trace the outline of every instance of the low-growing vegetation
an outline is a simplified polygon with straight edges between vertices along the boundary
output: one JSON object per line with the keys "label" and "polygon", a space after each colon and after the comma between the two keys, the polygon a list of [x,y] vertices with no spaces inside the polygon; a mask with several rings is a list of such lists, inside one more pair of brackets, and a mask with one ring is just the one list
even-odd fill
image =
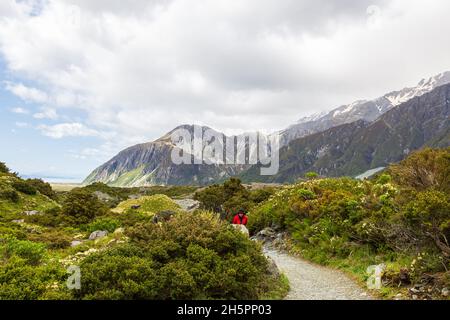
{"label": "low-growing vegetation", "polygon": [[249,224],[250,232],[255,233],[267,227],[288,232],[290,239],[290,249],[304,257],[318,263],[341,268],[359,277],[360,281],[365,281],[368,275],[366,270],[369,265],[387,264],[383,279],[385,287],[381,292],[389,297],[403,288],[426,281],[431,291],[427,297],[441,297],[439,289],[450,287],[449,259],[450,255],[450,199],[448,190],[450,186],[450,150],[435,150],[427,149],[415,153],[402,162],[391,167],[371,180],[360,181],[349,178],[321,179],[315,178],[282,188],[268,200],[257,207],[250,213]]}

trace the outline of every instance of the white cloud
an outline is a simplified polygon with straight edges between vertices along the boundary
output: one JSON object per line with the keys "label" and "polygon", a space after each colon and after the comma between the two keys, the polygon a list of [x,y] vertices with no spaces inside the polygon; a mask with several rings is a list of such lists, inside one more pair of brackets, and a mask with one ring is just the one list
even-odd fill
{"label": "white cloud", "polygon": [[58,119],[58,115],[55,109],[46,107],[42,107],[44,108],[41,108],[40,112],[34,114],[33,117],[37,119],[47,119],[54,120]]}
{"label": "white cloud", "polygon": [[14,94],[19,97],[26,101],[40,103],[44,103],[48,101],[48,96],[45,92],[35,88],[28,87],[20,83],[16,84],[16,83],[7,82],[6,85],[6,89]]}
{"label": "white cloud", "polygon": [[[48,0],[37,6],[31,0],[18,3],[12,0],[4,0],[0,6],[0,49],[10,72],[28,86],[17,81],[6,83],[7,89],[25,100],[54,107],[55,114],[63,118],[68,109],[77,109],[87,117],[55,126],[43,127],[42,132],[51,137],[90,135],[101,136],[114,152],[130,143],[153,140],[182,122],[206,124],[229,133],[257,129],[281,129],[303,116],[344,104],[360,98],[371,98],[416,82],[422,78],[450,69],[448,34],[450,30],[450,2],[446,0],[425,1],[415,0],[374,0],[366,1],[300,0],[194,1],[136,0],[128,1]],[[104,135],[104,131],[118,133]]]}
{"label": "white cloud", "polygon": [[18,114],[25,114],[23,115],[29,114],[29,110],[25,109],[21,107],[16,107],[11,109],[11,112]]}
{"label": "white cloud", "polygon": [[80,123],[60,123],[62,124],[50,125],[52,126],[46,125],[41,125],[37,127],[42,133],[44,135],[56,139],[60,139],[64,137],[83,137],[94,136],[98,136],[101,134],[97,130],[91,129]]}

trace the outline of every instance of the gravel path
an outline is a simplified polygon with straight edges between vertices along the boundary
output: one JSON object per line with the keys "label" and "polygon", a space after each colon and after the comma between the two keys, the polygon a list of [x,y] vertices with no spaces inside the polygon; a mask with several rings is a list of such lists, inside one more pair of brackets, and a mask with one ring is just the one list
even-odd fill
{"label": "gravel path", "polygon": [[373,298],[352,280],[343,273],[339,271],[316,265],[293,256],[270,249],[265,248],[265,254],[273,259],[279,268],[289,279],[291,290],[285,299],[290,300],[369,300]]}

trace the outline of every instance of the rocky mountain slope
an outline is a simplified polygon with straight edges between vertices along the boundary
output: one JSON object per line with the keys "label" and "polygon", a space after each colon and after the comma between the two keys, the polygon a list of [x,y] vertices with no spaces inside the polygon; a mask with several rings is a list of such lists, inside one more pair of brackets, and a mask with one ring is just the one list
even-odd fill
{"label": "rocky mountain slope", "polygon": [[[281,151],[282,170],[276,177],[260,177],[258,166],[225,164],[212,161],[212,165],[202,164],[187,164],[177,165],[172,162],[171,156],[172,152],[182,150],[194,159],[199,159],[191,142],[173,143],[170,135],[175,131],[181,129],[187,130],[192,137],[203,134],[209,129],[215,134],[221,134],[209,128],[191,125],[180,126],[153,142],[136,145],[124,150],[94,171],[85,179],[84,183],[102,182],[117,186],[178,185],[204,185],[223,180],[231,176],[240,175],[246,180],[261,181],[273,180],[279,182],[289,181],[311,169],[324,175],[359,174],[365,171],[400,159],[409,152],[427,143],[436,146],[445,146],[448,142],[448,132],[435,126],[438,122],[448,130],[448,123],[443,124],[439,121],[448,119],[448,110],[437,115],[430,113],[438,101],[426,102],[421,96],[450,82],[450,72],[445,72],[427,80],[423,80],[415,87],[389,93],[377,99],[368,101],[357,101],[351,104],[342,106],[327,113],[304,118],[280,133],[280,145],[286,147]],[[391,122],[385,117],[388,113],[408,101],[420,103],[419,110],[414,111],[410,108],[402,106],[409,114],[408,119],[399,114]],[[248,159],[248,146],[240,140],[232,136],[235,153]],[[423,117],[434,116],[431,127],[425,127]],[[235,163],[229,157],[225,155],[226,163]],[[414,136],[414,141],[405,141],[410,136]],[[219,141],[220,146],[224,146],[225,141]]]}
{"label": "rocky mountain slope", "polygon": [[[184,125],[176,128],[159,139],[153,142],[136,145],[124,150],[107,162],[95,170],[85,179],[84,184],[89,184],[95,182],[101,182],[109,184],[113,186],[126,186],[171,185],[191,185],[189,184],[201,185],[208,184],[215,181],[219,181],[238,174],[249,168],[249,166],[241,165],[230,165],[215,163],[209,165],[205,164],[182,164],[178,165],[172,162],[171,155],[175,148],[177,152],[183,151],[189,153],[192,151],[192,144],[188,142],[183,142],[174,144],[171,139],[171,134],[178,129],[183,129],[188,131],[192,137],[202,134],[207,130],[213,130],[209,128],[191,125]],[[240,146],[235,139],[235,147],[239,153],[244,152],[246,146]],[[190,154],[193,163],[194,163],[194,156]]]}
{"label": "rocky mountain slope", "polygon": [[244,180],[253,180],[269,182],[292,182],[311,170],[325,176],[357,175],[370,169],[386,166],[391,163],[400,161],[412,151],[425,146],[440,147],[446,147],[450,145],[450,126],[449,122],[450,112],[449,106],[450,98],[450,83],[437,88],[422,96],[416,97],[392,109],[371,123],[361,120],[331,128],[325,131],[294,140],[280,150],[280,169],[277,175],[268,177],[258,176],[258,167],[252,167],[241,175]]}
{"label": "rocky mountain slope", "polygon": [[280,132],[282,145],[286,145],[292,140],[323,131],[336,126],[360,120],[371,122],[375,120],[380,116],[394,107],[411,99],[422,95],[431,91],[440,86],[450,83],[450,70],[430,78],[421,80],[417,86],[387,93],[383,96],[373,100],[364,100],[356,101],[350,104],[341,106],[329,112],[306,117],[301,119],[295,124]]}

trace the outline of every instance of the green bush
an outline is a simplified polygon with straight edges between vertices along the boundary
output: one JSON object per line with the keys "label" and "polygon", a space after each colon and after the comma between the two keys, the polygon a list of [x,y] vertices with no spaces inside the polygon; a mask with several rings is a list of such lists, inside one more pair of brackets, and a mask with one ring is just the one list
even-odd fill
{"label": "green bush", "polygon": [[220,220],[212,213],[199,212],[179,214],[169,221],[161,225],[150,223],[138,224],[127,232],[131,242],[90,256],[83,261],[81,267],[83,271],[83,284],[80,291],[74,293],[76,298],[89,299],[255,299],[261,296],[267,288],[267,284],[271,279],[267,272],[267,262],[258,245]]}
{"label": "green bush", "polygon": [[37,191],[33,186],[25,181],[21,180],[16,180],[12,185],[14,189],[22,193],[29,195],[36,195]]}
{"label": "green bush", "polygon": [[60,207],[54,207],[52,208],[47,210],[42,214],[34,215],[25,217],[25,221],[29,223],[36,224],[47,227],[57,227],[63,225],[67,217],[62,214],[62,211]]}
{"label": "green bush", "polygon": [[67,276],[66,271],[58,265],[54,263],[36,266],[28,264],[26,260],[14,255],[8,262],[0,265],[0,300],[26,300],[49,299],[71,299],[68,290],[64,287]]}
{"label": "green bush", "polygon": [[20,197],[16,190],[4,190],[2,191],[0,191],[0,198],[6,200],[10,201],[14,203],[18,203],[20,201]]}
{"label": "green bush", "polygon": [[0,173],[8,174],[10,171],[8,167],[7,167],[5,163],[1,162],[0,163]]}
{"label": "green bush", "polygon": [[55,200],[56,198],[56,194],[49,183],[47,183],[40,179],[30,179],[26,180],[27,184],[41,193],[41,194],[45,195],[50,198]]}
{"label": "green bush", "polygon": [[80,189],[75,189],[68,193],[64,201],[62,208],[62,213],[65,217],[67,222],[72,225],[80,225],[87,224],[94,220],[97,217],[102,216],[108,213],[108,207],[104,204],[94,195],[84,190]]}
{"label": "green bush", "polygon": [[36,265],[40,263],[45,256],[46,250],[45,245],[25,240],[19,240],[12,237],[4,237],[0,239],[0,254],[4,260],[7,260],[13,256],[17,256],[25,260],[27,264]]}
{"label": "green bush", "polygon": [[36,242],[44,243],[48,249],[63,249],[69,247],[72,239],[71,237],[60,230],[51,230],[51,231],[43,233],[38,234],[34,233],[28,235],[27,239],[31,241]]}
{"label": "green bush", "polygon": [[89,232],[93,232],[99,230],[103,230],[107,231],[111,233],[121,226],[121,222],[119,220],[109,217],[99,217],[101,218],[97,218],[92,222],[84,227],[83,226],[83,230],[85,230]]}

